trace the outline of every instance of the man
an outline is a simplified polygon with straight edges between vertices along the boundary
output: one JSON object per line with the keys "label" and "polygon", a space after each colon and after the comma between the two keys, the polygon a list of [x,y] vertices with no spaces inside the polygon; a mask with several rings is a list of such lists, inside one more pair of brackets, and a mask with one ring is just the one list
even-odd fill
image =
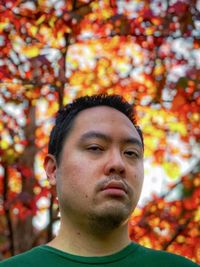
{"label": "man", "polygon": [[110,267],[117,266],[125,266],[143,267],[147,266],[162,267],[190,267],[198,265],[182,257],[168,253],[145,248],[131,241],[128,234],[128,219],[138,203],[142,187],[144,174],[143,167],[143,138],[141,130],[136,124],[134,112],[131,105],[118,95],[95,95],[95,96],[79,98],[58,112],[56,123],[50,135],[49,152],[45,159],[44,166],[48,178],[52,186],[56,184],[61,216],[61,226],[58,234],[49,244],[38,247],[0,263],[0,267],[16,267],[33,266],[40,267],[44,266],[57,267],[106,266]]}

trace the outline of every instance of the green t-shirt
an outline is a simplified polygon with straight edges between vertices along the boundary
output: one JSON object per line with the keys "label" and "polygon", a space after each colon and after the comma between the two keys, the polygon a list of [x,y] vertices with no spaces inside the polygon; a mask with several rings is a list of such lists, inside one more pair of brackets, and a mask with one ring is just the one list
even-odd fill
{"label": "green t-shirt", "polygon": [[126,247],[122,250],[114,254],[106,256],[98,257],[87,257],[72,255],[46,245],[39,246],[34,248],[29,251],[13,257],[6,260],[0,263],[0,267],[66,267],[79,267],[94,266],[98,267],[102,266],[113,267],[191,267],[200,266],[193,262],[183,257],[173,254],[162,251],[158,251],[146,248],[142,246],[135,243],[132,243]]}

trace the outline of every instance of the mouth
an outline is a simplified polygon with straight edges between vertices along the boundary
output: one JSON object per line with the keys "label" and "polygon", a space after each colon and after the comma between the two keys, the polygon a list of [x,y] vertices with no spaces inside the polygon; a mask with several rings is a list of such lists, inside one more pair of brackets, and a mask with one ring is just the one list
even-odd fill
{"label": "mouth", "polygon": [[105,185],[101,190],[102,191],[110,195],[121,196],[125,195],[126,193],[127,195],[127,189],[124,183],[120,181],[111,181]]}

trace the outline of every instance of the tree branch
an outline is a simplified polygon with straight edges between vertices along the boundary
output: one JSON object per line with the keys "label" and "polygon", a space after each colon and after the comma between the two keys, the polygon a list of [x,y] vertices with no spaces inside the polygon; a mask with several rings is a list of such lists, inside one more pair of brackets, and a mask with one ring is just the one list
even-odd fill
{"label": "tree branch", "polygon": [[193,218],[191,215],[190,219],[189,217],[184,224],[178,226],[176,231],[172,237],[171,240],[170,240],[164,244],[162,248],[163,250],[167,250],[167,249],[176,239],[185,229]]}

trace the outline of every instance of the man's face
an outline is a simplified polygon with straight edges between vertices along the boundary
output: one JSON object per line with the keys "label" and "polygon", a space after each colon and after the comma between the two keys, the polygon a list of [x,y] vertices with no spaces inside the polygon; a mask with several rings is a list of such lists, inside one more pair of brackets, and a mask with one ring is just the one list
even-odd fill
{"label": "man's face", "polygon": [[141,191],[143,180],[143,151],[140,137],[132,123],[124,114],[117,110],[106,106],[100,106],[86,109],[78,114],[75,120],[72,128],[64,143],[59,166],[55,166],[57,189],[61,213],[61,218],[80,224],[88,223],[90,224],[99,222],[113,225],[108,227],[115,227],[125,222],[137,204]]}

